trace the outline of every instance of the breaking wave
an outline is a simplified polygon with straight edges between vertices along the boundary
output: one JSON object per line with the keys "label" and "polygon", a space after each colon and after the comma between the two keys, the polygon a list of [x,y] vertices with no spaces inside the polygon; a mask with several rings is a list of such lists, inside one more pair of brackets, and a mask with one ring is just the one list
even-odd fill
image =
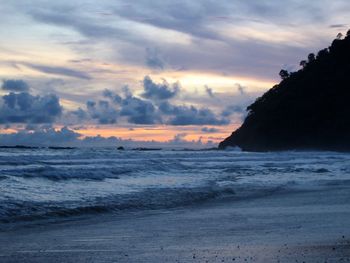
{"label": "breaking wave", "polygon": [[0,183],[2,190],[0,194],[0,222],[5,223],[21,221],[31,221],[41,219],[50,219],[108,212],[121,213],[130,210],[144,210],[163,209],[192,205],[229,196],[231,201],[247,198],[255,198],[283,191],[303,190],[332,185],[341,185],[350,182],[347,171],[350,171],[350,155],[345,153],[316,152],[312,153],[298,152],[268,153],[248,153],[236,151],[117,151],[113,149],[74,149],[67,151],[63,149],[0,149]]}

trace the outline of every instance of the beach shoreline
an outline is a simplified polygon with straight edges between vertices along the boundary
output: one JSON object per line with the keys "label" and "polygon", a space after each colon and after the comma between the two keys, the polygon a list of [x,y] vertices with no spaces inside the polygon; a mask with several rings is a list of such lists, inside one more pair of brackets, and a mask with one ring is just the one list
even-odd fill
{"label": "beach shoreline", "polygon": [[163,210],[131,212],[120,215],[97,215],[81,220],[75,220],[53,224],[43,224],[0,232],[0,262],[7,262],[297,262],[338,262],[350,260],[350,244],[348,240],[350,236],[350,194],[349,187],[337,185],[321,190],[278,193],[260,198],[235,201],[213,201],[190,207]]}

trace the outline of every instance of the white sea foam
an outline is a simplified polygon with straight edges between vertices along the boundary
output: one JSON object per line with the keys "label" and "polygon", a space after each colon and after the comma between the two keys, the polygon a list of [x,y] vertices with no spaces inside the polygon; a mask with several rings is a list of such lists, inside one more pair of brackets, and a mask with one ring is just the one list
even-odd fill
{"label": "white sea foam", "polygon": [[195,204],[209,199],[230,196],[238,199],[272,194],[277,191],[310,190],[337,184],[350,184],[350,153],[315,152],[248,153],[237,151],[119,151],[114,149],[102,148],[104,149],[81,149],[61,150],[39,149],[0,149],[0,221],[5,222],[20,220],[32,220],[42,218],[111,211],[120,212],[130,209],[156,209]]}

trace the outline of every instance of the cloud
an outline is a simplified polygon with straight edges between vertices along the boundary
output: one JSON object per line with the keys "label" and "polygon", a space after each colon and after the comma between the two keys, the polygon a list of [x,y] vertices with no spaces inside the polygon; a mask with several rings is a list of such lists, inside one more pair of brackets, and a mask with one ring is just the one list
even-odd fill
{"label": "cloud", "polygon": [[57,118],[61,116],[62,111],[62,107],[57,96],[52,94],[41,96],[34,96],[26,92],[16,93],[12,92],[8,94],[1,97],[0,106],[0,123],[53,123]]}
{"label": "cloud", "polygon": [[29,86],[25,81],[21,80],[14,79],[10,79],[8,80],[3,80],[3,85],[2,83],[1,89],[7,91],[20,92],[24,92],[29,90]]}
{"label": "cloud", "polygon": [[129,88],[125,86],[123,89],[123,97],[107,89],[103,91],[103,97],[108,100],[89,100],[86,104],[86,111],[80,108],[72,113],[81,119],[87,119],[89,118],[97,120],[99,124],[112,124],[117,123],[118,118],[126,118],[128,123],[137,124],[144,124],[146,125],[162,123],[162,119],[156,106],[151,101],[140,98],[133,95]]}
{"label": "cloud", "polygon": [[161,57],[160,57],[159,53],[156,49],[152,49],[148,48],[146,50],[146,65],[151,68],[154,69],[163,70],[165,65],[163,64],[165,64]]}
{"label": "cloud", "polygon": [[40,22],[47,24],[52,24],[57,26],[66,27],[74,30],[78,32],[82,35],[94,39],[109,39],[135,40],[135,39],[130,32],[130,28],[122,28],[117,26],[113,26],[99,23],[99,20],[95,20],[88,16],[84,15],[84,12],[80,12],[81,8],[77,5],[64,3],[58,5],[54,4],[45,6],[48,8],[33,8],[28,12],[32,17],[34,19]]}
{"label": "cloud", "polygon": [[[99,124],[115,124],[117,121],[118,115],[118,111],[114,108],[112,107],[108,101],[102,100],[97,101],[99,102],[89,101],[86,103],[87,111],[90,117],[97,120]],[[86,115],[82,112],[81,108],[76,114],[81,118],[84,118]]]}
{"label": "cloud", "polygon": [[2,145],[29,145],[33,146],[48,145],[53,146],[51,145],[59,144],[57,145],[74,143],[81,135],[71,130],[66,127],[61,128],[60,130],[56,130],[51,127],[43,127],[45,128],[40,128],[34,131],[35,132],[20,131],[16,133],[4,135],[0,135]]}
{"label": "cloud", "polygon": [[245,87],[238,83],[235,84],[240,95],[246,95],[246,87]]}
{"label": "cloud", "polygon": [[167,123],[171,125],[225,125],[229,123],[228,119],[221,118],[221,119],[216,116],[210,109],[204,108],[199,108],[199,109],[192,105],[190,106],[183,105],[181,106],[173,105],[167,102],[163,102],[159,107],[160,110],[163,114],[171,116]]}
{"label": "cloud", "polygon": [[331,28],[344,29],[348,27],[347,24],[333,24],[329,26]]}
{"label": "cloud", "polygon": [[219,132],[219,130],[215,128],[213,128],[203,127],[201,130],[202,132],[207,133],[214,133]]}
{"label": "cloud", "polygon": [[72,115],[77,117],[79,121],[80,122],[88,119],[89,117],[87,111],[86,111],[80,107],[76,110],[75,110],[68,112],[68,114],[72,114]]}
{"label": "cloud", "polygon": [[91,78],[89,75],[83,72],[76,70],[64,67],[54,66],[50,66],[38,64],[28,63],[20,63],[26,66],[41,72],[44,73],[50,74],[63,76],[70,77],[87,80],[90,80]]}
{"label": "cloud", "polygon": [[234,114],[243,114],[246,110],[242,106],[234,105],[230,105],[226,107],[223,111],[221,115],[224,117],[228,117]]}
{"label": "cloud", "polygon": [[175,142],[180,142],[184,141],[185,137],[189,134],[185,133],[178,133],[180,134],[176,134],[173,139],[172,141]]}
{"label": "cloud", "polygon": [[126,116],[128,120],[129,123],[140,124],[151,124],[162,123],[161,117],[158,113],[155,106],[149,101],[143,100],[139,98],[132,96],[127,96],[126,98],[122,100],[120,114],[122,116]]}
{"label": "cloud", "polygon": [[166,100],[170,99],[174,97],[179,93],[180,89],[180,85],[179,83],[175,83],[171,85],[169,84],[165,81],[163,81],[163,83],[158,84],[154,83],[150,77],[149,76],[145,76],[143,81],[143,85],[144,91],[141,96],[148,99],[159,100]]}
{"label": "cloud", "polygon": [[122,101],[122,97],[117,94],[113,93],[111,90],[105,89],[103,92],[103,96],[112,100],[113,103],[120,104]]}
{"label": "cloud", "polygon": [[180,126],[193,125],[225,125],[231,122],[228,117],[238,110],[238,108],[227,107],[223,113],[219,115],[207,107],[194,106],[189,104],[178,105],[170,100],[177,96],[181,91],[179,83],[170,84],[165,81],[158,83],[154,82],[149,76],[145,76],[143,80],[143,91],[140,97],[134,95],[126,85],[120,95],[109,89],[105,89],[102,93],[100,98],[87,100],[85,106],[72,110],[64,109],[60,104],[59,97],[53,94],[34,96],[27,92],[16,93],[12,92],[0,98],[0,123],[4,124],[21,123],[31,124],[46,123],[59,123],[66,125],[80,124],[95,122],[102,125],[121,123],[127,123],[141,125],[149,125],[160,124]]}
{"label": "cloud", "polygon": [[[126,86],[123,87],[123,91],[119,94],[109,89],[105,89],[98,99],[87,99],[84,106],[72,110],[68,108],[64,110],[60,104],[59,97],[55,95],[42,95],[34,96],[26,92],[15,93],[13,92],[3,96],[0,101],[0,123],[4,124],[23,123],[29,124],[48,123],[55,123],[65,125],[84,125],[84,123],[95,123],[103,125],[119,124],[126,124],[149,125],[160,124],[178,126],[199,125],[228,125],[232,120],[243,119],[245,115],[244,105],[251,100],[250,95],[245,92],[244,88],[238,85],[237,88],[241,92],[240,96],[236,96],[236,100],[240,99],[238,104],[223,94],[219,93],[215,94],[215,101],[213,109],[199,105],[204,104],[211,105],[213,100],[209,97],[205,96],[201,97],[196,96],[196,100],[192,99],[192,103],[184,104],[179,104],[171,100],[179,96],[181,99],[181,95],[180,83],[169,83],[165,81],[158,83],[153,81],[149,76],[145,76],[143,80],[143,91],[140,96],[134,95],[132,91]],[[207,91],[214,96],[213,91],[206,86]]]}
{"label": "cloud", "polygon": [[209,97],[214,98],[215,96],[212,89],[207,86],[205,86],[205,90]]}
{"label": "cloud", "polygon": [[[47,28],[48,23],[53,30],[67,32],[73,39],[63,43],[85,57],[105,58],[110,63],[144,66],[159,70],[164,69],[165,59],[167,68],[222,73],[268,80],[277,79],[280,68],[283,63],[296,64],[307,54],[324,46],[325,41],[330,41],[334,30],[329,25],[339,25],[350,10],[346,0],[335,0],[330,3],[323,1],[307,2],[300,0],[286,1],[279,3],[268,1],[250,1],[230,0],[214,1],[210,0],[196,1],[181,0],[177,1],[145,0],[135,1],[126,4],[122,1],[100,0],[98,9],[92,2],[82,6],[75,1],[62,0],[58,2],[42,1],[37,5],[29,6],[13,3],[4,4],[29,15],[36,25]],[[316,26],[325,30],[313,30]],[[314,27],[310,28],[311,23]]]}
{"label": "cloud", "polygon": [[143,1],[134,2],[127,6],[123,5],[114,9],[115,14],[126,19],[150,25],[159,28],[176,31],[202,38],[211,39],[218,39],[218,34],[206,27],[206,22],[210,16],[229,15],[229,10],[235,6],[227,1],[223,1],[219,3],[206,0],[199,3],[194,1],[185,1],[181,0],[176,2],[152,1],[153,2]]}
{"label": "cloud", "polygon": [[81,135],[71,130],[66,127],[64,127],[57,131],[53,128],[45,128],[37,130],[33,132],[26,131],[26,130],[15,133],[9,134],[0,134],[1,145],[10,145],[8,146],[17,145],[40,146],[46,145],[51,146],[65,144],[70,144],[75,142]]}
{"label": "cloud", "polygon": [[185,134],[178,134],[173,139],[166,142],[148,141],[140,141],[128,139],[122,139],[114,136],[105,138],[99,135],[84,137],[77,132],[67,127],[64,127],[58,130],[51,127],[42,126],[32,130],[22,130],[15,133],[7,134],[0,134],[0,146],[13,146],[17,145],[36,146],[42,147],[55,146],[86,147],[115,147],[122,146],[126,148],[153,147],[152,148],[197,148],[212,147],[217,146],[211,142],[203,143],[200,139],[196,140],[188,141],[184,139]]}
{"label": "cloud", "polygon": [[177,105],[169,102],[180,92],[180,83],[170,84],[164,81],[161,83],[156,83],[147,75],[143,81],[144,92],[140,95],[144,98],[137,97],[133,94],[128,87],[124,87],[122,96],[119,95],[112,91],[107,89],[103,91],[103,97],[108,100],[91,100],[87,102],[85,110],[81,108],[71,113],[81,119],[89,119],[97,120],[99,124],[114,124],[120,119],[126,119],[127,122],[132,124],[147,125],[158,124],[177,125],[224,125],[229,123],[228,119],[217,116],[213,111],[207,108],[199,108],[192,105]]}

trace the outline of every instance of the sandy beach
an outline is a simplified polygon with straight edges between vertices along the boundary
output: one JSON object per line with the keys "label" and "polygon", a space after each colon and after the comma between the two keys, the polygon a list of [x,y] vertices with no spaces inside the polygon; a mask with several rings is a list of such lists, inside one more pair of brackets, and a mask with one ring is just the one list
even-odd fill
{"label": "sandy beach", "polygon": [[121,215],[101,215],[64,222],[33,225],[0,232],[0,262],[7,262],[345,262],[350,261],[350,190],[348,186],[338,186],[306,192],[278,193],[263,197],[240,201],[230,199],[210,202],[198,206],[155,211],[128,213]]}

